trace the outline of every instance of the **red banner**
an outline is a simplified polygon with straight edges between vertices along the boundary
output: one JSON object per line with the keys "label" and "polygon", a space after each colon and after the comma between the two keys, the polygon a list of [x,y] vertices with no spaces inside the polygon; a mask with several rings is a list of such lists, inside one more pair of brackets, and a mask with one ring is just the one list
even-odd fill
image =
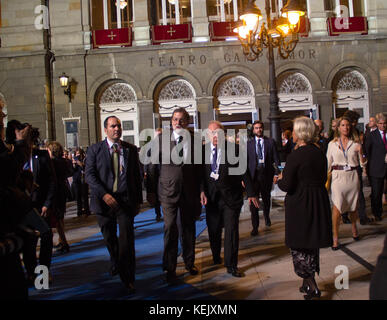
{"label": "red banner", "polygon": [[368,26],[366,17],[357,17],[341,18],[337,18],[331,17],[333,18],[328,18],[327,23],[328,25],[328,29],[330,36],[336,36],[342,34],[359,34],[364,35],[368,34]]}
{"label": "red banner", "polygon": [[152,44],[158,44],[172,42],[180,42],[178,41],[187,42],[192,42],[192,37],[191,24],[180,24],[178,25],[156,25],[151,27],[152,37]]}
{"label": "red banner", "polygon": [[300,25],[299,32],[298,32],[301,37],[308,37],[310,29],[310,25],[309,20],[306,16],[301,16],[300,19]]}
{"label": "red banner", "polygon": [[211,41],[222,41],[229,37],[237,37],[238,35],[239,34],[233,32],[234,28],[238,27],[240,22],[236,22],[233,21],[229,22],[210,22],[209,26],[210,30],[210,35]]}
{"label": "red banner", "polygon": [[122,28],[120,29],[93,30],[93,47],[98,48],[102,46],[132,46],[132,28]]}

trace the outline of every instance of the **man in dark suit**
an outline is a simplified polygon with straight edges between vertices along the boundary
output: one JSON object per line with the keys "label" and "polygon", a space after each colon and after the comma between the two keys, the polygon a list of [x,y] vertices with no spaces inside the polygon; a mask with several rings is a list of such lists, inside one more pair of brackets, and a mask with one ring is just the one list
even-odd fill
{"label": "man in dark suit", "polygon": [[214,265],[221,264],[220,253],[221,249],[222,225],[225,229],[224,244],[224,264],[230,274],[235,277],[242,277],[244,274],[237,269],[239,241],[239,219],[240,213],[243,203],[243,192],[242,181],[243,181],[247,191],[249,202],[258,208],[258,200],[254,197],[254,193],[250,177],[246,169],[239,173],[234,173],[230,172],[230,167],[238,167],[243,158],[231,166],[229,159],[229,154],[230,150],[235,150],[233,155],[239,158],[239,151],[236,145],[229,142],[225,143],[224,129],[221,123],[217,121],[210,121],[208,128],[208,134],[210,141],[203,148],[203,178],[201,198],[202,205],[206,205],[206,219]]}
{"label": "man in dark suit", "polygon": [[[89,147],[87,151],[85,173],[86,181],[89,185],[91,192],[91,211],[96,213],[98,222],[111,258],[111,275],[119,274],[122,281],[129,293],[134,293],[135,266],[134,228],[133,224],[134,218],[137,213],[142,202],[142,192],[140,172],[140,165],[138,157],[137,147],[119,139],[122,134],[121,122],[116,116],[110,116],[104,120],[104,130],[107,137],[106,139]],[[119,226],[119,236],[117,239],[117,221]]]}
{"label": "man in dark suit", "polygon": [[[160,164],[160,169],[158,181],[158,194],[164,217],[164,241],[163,270],[167,272],[166,277],[167,282],[172,283],[176,281],[176,272],[179,234],[177,225],[178,211],[180,211],[181,232],[182,244],[182,254],[186,269],[192,275],[198,274],[198,270],[194,264],[195,256],[195,246],[196,228],[195,224],[196,218],[200,213],[200,183],[201,165],[194,164],[193,137],[187,130],[189,123],[189,113],[183,108],[176,108],[173,113],[171,118],[172,132],[166,129],[151,143],[158,143],[160,147],[158,156],[157,157]],[[148,173],[151,177],[156,177],[157,164],[152,163],[149,168]]]}
{"label": "man in dark suit", "polygon": [[371,132],[365,142],[365,147],[366,155],[368,158],[369,177],[371,186],[371,202],[372,212],[378,222],[382,219],[383,206],[382,205],[382,198],[384,189],[384,185],[387,175],[387,131],[386,118],[384,114],[380,113],[376,115],[377,125],[378,129]]}
{"label": "man in dark suit", "polygon": [[[264,129],[264,123],[258,120],[253,123],[253,129],[254,139],[249,140],[247,144],[247,152],[248,168],[253,185],[255,194],[259,197],[261,195],[263,203],[263,212],[266,226],[271,226],[271,221],[269,216],[270,212],[271,198],[271,191],[273,183],[277,181],[279,172],[278,166],[280,166],[279,158],[276,146],[274,140],[263,135]],[[259,221],[258,208],[250,204],[252,227],[251,235],[254,236],[258,235]]]}

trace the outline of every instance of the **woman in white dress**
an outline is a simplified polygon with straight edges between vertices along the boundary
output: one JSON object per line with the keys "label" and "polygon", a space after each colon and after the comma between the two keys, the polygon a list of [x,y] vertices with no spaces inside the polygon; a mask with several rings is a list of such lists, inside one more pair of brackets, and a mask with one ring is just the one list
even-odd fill
{"label": "woman in white dress", "polygon": [[352,235],[354,240],[358,242],[359,238],[356,222],[357,216],[358,197],[360,186],[359,176],[356,170],[359,165],[364,167],[366,160],[363,156],[363,152],[361,144],[355,140],[352,134],[352,128],[350,120],[344,117],[338,121],[334,139],[329,143],[327,152],[328,166],[328,172],[332,172],[331,193],[331,199],[333,204],[332,213],[333,235],[333,243],[332,250],[339,250],[338,236],[340,220],[340,213],[349,212],[351,218],[352,228]]}

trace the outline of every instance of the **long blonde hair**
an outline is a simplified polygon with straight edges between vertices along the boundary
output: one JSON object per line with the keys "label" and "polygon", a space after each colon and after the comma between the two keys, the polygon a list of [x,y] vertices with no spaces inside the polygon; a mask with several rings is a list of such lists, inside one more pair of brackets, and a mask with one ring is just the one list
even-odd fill
{"label": "long blonde hair", "polygon": [[336,128],[334,134],[334,141],[337,141],[340,137],[340,133],[339,128],[342,121],[348,121],[348,122],[350,126],[349,139],[354,141],[355,142],[359,142],[360,139],[354,133],[354,129],[351,120],[347,117],[344,116],[338,119],[337,118],[337,123]]}

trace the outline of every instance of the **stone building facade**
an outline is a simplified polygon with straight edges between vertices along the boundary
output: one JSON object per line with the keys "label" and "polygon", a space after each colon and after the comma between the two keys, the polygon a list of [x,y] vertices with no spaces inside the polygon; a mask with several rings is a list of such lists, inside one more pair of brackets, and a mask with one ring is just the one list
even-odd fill
{"label": "stone building facade", "polygon": [[[156,1],[137,0],[129,3],[132,14],[131,24],[133,39],[131,46],[93,48],[92,0],[1,0],[0,97],[6,103],[8,119],[17,119],[39,127],[43,138],[57,140],[71,148],[71,143],[85,147],[103,138],[101,123],[107,115],[115,114],[124,121],[124,139],[140,145],[139,132],[146,128],[154,128],[161,125],[161,119],[167,119],[175,106],[186,107],[192,117],[192,125],[197,128],[206,127],[209,120],[218,119],[231,127],[245,125],[259,118],[268,124],[269,106],[269,74],[268,61],[265,54],[256,61],[248,61],[244,56],[239,41],[211,41],[207,0],[191,0],[189,21],[192,27],[192,41],[187,43],[152,44],[150,8]],[[327,125],[332,117],[339,116],[347,108],[358,110],[362,115],[361,124],[367,123],[370,115],[387,110],[387,2],[383,0],[345,1],[359,5],[368,23],[368,32],[364,35],[348,33],[335,36],[328,35],[327,19],[332,13],[325,1],[307,0],[310,29],[306,37],[302,37],[292,55],[286,61],[276,54],[276,71],[280,103],[285,119],[312,112],[314,118],[321,118]],[[70,111],[69,101],[58,82],[63,72],[70,77],[72,94]],[[65,123],[75,121],[77,125],[77,138],[70,143],[72,132]],[[260,0],[255,3],[263,10],[265,0]]]}

